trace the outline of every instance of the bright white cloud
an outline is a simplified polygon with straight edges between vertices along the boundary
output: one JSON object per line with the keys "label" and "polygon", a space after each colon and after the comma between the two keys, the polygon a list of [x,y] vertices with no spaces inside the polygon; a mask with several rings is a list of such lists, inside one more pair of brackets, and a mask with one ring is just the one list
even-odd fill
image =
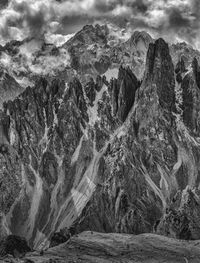
{"label": "bright white cloud", "polygon": [[64,35],[58,34],[54,34],[47,32],[49,33],[45,34],[45,39],[47,43],[51,43],[58,47],[63,45],[65,43],[71,38],[75,35],[73,34]]}

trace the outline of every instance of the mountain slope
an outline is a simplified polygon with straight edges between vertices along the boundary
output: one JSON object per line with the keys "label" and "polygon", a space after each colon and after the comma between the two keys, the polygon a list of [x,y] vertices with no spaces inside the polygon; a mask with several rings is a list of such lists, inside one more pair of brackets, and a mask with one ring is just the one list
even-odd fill
{"label": "mountain slope", "polygon": [[[72,60],[74,52],[80,62],[76,68],[69,68],[69,72],[75,72],[68,79],[51,77],[47,79],[38,75],[34,86],[28,88],[16,98],[5,103],[0,118],[1,127],[0,148],[0,209],[2,213],[1,226],[3,232],[25,237],[32,248],[41,249],[48,247],[54,234],[61,231],[73,234],[88,230],[103,232],[113,232],[138,234],[153,232],[177,238],[188,239],[200,239],[199,223],[200,127],[200,91],[198,58],[191,58],[193,52],[188,48],[187,57],[182,56],[182,46],[175,52],[163,39],[153,40],[148,34],[136,32],[131,39],[114,48],[107,46],[108,34],[105,27],[86,26],[62,47],[67,49]],[[92,61],[90,47],[93,43],[95,52],[107,50],[111,55],[114,49],[116,57],[112,56],[108,66],[104,67],[104,62],[100,63],[103,70],[93,70],[97,56]],[[136,68],[131,56],[124,62],[124,51],[126,47],[131,55],[136,52],[141,59]],[[85,53],[87,60],[83,60]]]}

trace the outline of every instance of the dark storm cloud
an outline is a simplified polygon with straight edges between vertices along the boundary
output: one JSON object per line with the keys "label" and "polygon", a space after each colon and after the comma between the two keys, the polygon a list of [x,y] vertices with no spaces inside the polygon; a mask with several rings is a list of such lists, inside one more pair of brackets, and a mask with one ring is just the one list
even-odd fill
{"label": "dark storm cloud", "polygon": [[183,40],[188,42],[194,45],[198,44],[199,26],[199,22],[200,0],[159,0],[157,1],[147,1],[145,12],[143,16],[139,16],[139,20],[134,18],[131,20],[133,27],[136,23],[137,26],[147,30],[153,31],[159,35],[164,36],[169,41],[179,40]]}
{"label": "dark storm cloud", "polygon": [[148,9],[149,4],[144,0],[121,0],[109,1],[101,0],[98,0],[94,1],[94,9],[96,9],[96,11],[103,13],[108,13],[113,11],[117,6],[126,7],[138,12],[145,13]]}
{"label": "dark storm cloud", "polygon": [[46,31],[50,22],[54,19],[54,11],[48,3],[48,1],[35,1],[31,0],[27,1],[23,0],[10,0],[6,8],[1,10],[0,19],[0,33],[5,40],[13,39],[22,38],[29,36],[36,37],[41,37]]}
{"label": "dark storm cloud", "polygon": [[[193,1],[194,6],[192,5],[192,0],[189,5],[184,6],[183,9],[174,7],[167,9],[168,19],[168,25],[166,29],[172,31],[174,35],[177,35],[178,37],[183,39],[189,42],[193,45],[194,45],[198,42],[199,26],[199,3],[196,2],[198,1]],[[196,6],[195,11],[193,9],[194,7],[195,6]]]}
{"label": "dark storm cloud", "polygon": [[0,9],[5,8],[8,4],[8,0],[1,0],[0,3]]}
{"label": "dark storm cloud", "polygon": [[144,13],[148,10],[149,4],[148,4],[143,0],[138,0],[134,1],[131,3],[130,4],[132,8],[136,11],[143,13]]}
{"label": "dark storm cloud", "polygon": [[191,0],[192,11],[195,16],[199,16],[200,6],[200,1],[198,0]]}
{"label": "dark storm cloud", "polygon": [[115,8],[116,3],[112,2],[106,2],[103,0],[98,0],[100,1],[95,1],[94,4],[94,8],[97,12],[104,13],[111,11]]}
{"label": "dark storm cloud", "polygon": [[15,26],[25,25],[26,28],[28,28],[29,32],[31,35],[32,36],[40,35],[43,34],[46,28],[46,22],[47,24],[48,20],[46,20],[46,14],[44,13],[51,11],[51,19],[53,19],[53,10],[46,10],[46,6],[42,4],[38,10],[34,12],[30,7],[28,1],[23,1],[20,3],[15,2],[14,7],[13,5],[13,10],[19,13],[20,15],[21,16],[17,19],[16,20],[16,24]]}
{"label": "dark storm cloud", "polygon": [[61,18],[60,22],[62,26],[58,29],[57,33],[64,34],[71,34],[78,31],[79,30],[85,25],[87,24],[91,24],[95,21],[94,18],[88,17],[88,16],[83,14],[79,15],[80,14],[76,14],[72,15],[68,15]]}
{"label": "dark storm cloud", "polygon": [[183,15],[178,8],[171,8],[169,11],[169,21],[170,27],[175,28],[186,27],[190,27],[191,23],[190,19],[188,17],[184,17]]}

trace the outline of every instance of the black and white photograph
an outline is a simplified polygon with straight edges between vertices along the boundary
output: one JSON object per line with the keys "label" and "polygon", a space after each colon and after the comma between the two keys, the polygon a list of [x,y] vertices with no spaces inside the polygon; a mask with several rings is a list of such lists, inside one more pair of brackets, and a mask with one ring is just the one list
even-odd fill
{"label": "black and white photograph", "polygon": [[200,263],[200,0],[0,0],[0,263]]}

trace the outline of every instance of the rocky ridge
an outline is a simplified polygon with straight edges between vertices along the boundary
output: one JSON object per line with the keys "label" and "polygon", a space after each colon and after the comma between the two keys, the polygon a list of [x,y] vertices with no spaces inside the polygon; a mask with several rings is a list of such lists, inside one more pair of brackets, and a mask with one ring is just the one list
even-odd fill
{"label": "rocky ridge", "polygon": [[[0,193],[1,227],[4,233],[25,237],[32,248],[41,250],[48,247],[55,233],[66,232],[70,236],[86,230],[105,232],[136,234],[154,232],[171,237],[182,239],[200,239],[199,223],[200,127],[200,115],[199,100],[200,92],[198,56],[188,59],[181,55],[182,46],[178,47],[178,56],[172,56],[174,51],[163,39],[153,40],[145,34],[136,32],[133,38],[123,44],[132,53],[131,45],[140,47],[143,58],[147,50],[147,57],[141,62],[143,74],[137,76],[137,70],[133,70],[134,64],[130,59],[127,67],[118,56],[114,62],[118,73],[100,63],[104,71],[92,71],[94,65],[85,67],[87,61],[73,69],[76,73],[67,84],[65,79],[49,79],[38,77],[35,86],[26,88],[16,99],[4,103],[0,118],[1,127],[0,148]],[[95,40],[100,45],[107,45],[106,38],[107,34],[106,27],[98,27],[87,26],[66,44],[69,52],[80,52],[78,58],[82,59],[89,45],[95,45]],[[88,29],[91,34],[83,35]],[[83,77],[84,73],[88,74],[87,78]],[[111,53],[112,48],[106,47]]]}

